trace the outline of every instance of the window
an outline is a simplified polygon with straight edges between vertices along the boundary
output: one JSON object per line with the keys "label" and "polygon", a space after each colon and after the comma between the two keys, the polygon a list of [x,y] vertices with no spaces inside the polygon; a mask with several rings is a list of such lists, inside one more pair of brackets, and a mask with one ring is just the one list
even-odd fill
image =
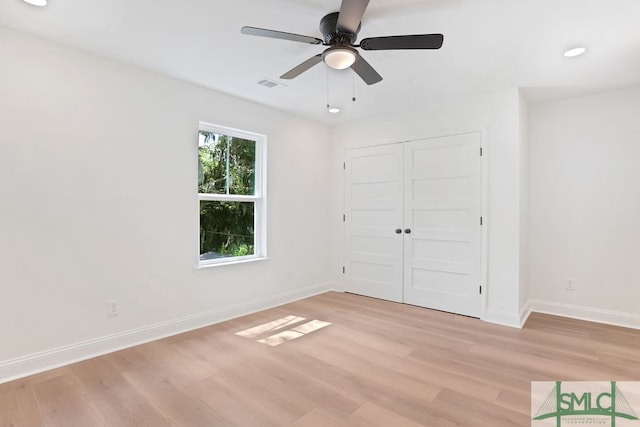
{"label": "window", "polygon": [[265,136],[200,122],[199,128],[198,171],[199,225],[199,267],[266,257],[266,239],[265,154],[266,140]]}

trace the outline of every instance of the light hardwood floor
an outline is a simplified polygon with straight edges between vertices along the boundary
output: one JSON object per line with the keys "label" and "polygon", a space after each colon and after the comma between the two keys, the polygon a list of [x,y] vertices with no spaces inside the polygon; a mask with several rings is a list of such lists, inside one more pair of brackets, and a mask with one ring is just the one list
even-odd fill
{"label": "light hardwood floor", "polygon": [[[331,292],[234,320],[71,365],[0,386],[0,426],[154,426],[391,426],[530,426],[530,382],[560,380],[640,380],[640,331],[533,313],[523,330],[489,324],[475,319],[353,295]],[[306,318],[279,329],[272,328],[252,338],[235,333],[289,316]],[[256,341],[292,329],[302,332],[286,332],[282,337],[299,337],[274,346]],[[299,326],[314,319],[332,324],[314,331]]]}

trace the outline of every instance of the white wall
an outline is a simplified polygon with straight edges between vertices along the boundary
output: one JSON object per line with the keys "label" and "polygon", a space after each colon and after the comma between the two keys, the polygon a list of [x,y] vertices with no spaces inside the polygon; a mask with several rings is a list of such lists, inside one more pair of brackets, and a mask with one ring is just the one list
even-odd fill
{"label": "white wall", "polygon": [[450,134],[455,132],[481,130],[486,132],[485,151],[487,155],[486,170],[488,185],[487,210],[484,214],[488,231],[488,295],[486,320],[516,326],[520,326],[520,256],[520,174],[519,95],[517,89],[512,89],[449,103],[389,117],[377,117],[345,125],[334,129],[333,180],[334,193],[333,206],[337,213],[333,218],[333,239],[339,249],[333,256],[333,271],[341,273],[343,232],[341,215],[343,203],[342,165],[345,148],[387,142],[396,142]]}
{"label": "white wall", "polygon": [[[0,226],[0,381],[33,370],[200,325],[329,289],[333,278],[330,269],[330,183],[329,128],[258,105],[0,28]],[[200,120],[268,135],[268,260],[240,265],[194,270],[197,257],[197,133]],[[108,318],[105,304],[111,299],[119,300],[120,316]]]}
{"label": "white wall", "polygon": [[[640,87],[530,106],[530,176],[531,180],[530,217],[530,289],[533,309],[589,319],[640,327],[640,274],[638,268],[640,255]],[[575,291],[564,290],[567,278],[575,281]]]}

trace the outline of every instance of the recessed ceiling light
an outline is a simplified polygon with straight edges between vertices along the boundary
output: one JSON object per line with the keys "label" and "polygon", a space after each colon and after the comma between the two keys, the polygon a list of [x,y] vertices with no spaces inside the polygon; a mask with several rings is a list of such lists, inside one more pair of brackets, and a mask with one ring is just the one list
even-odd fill
{"label": "recessed ceiling light", "polygon": [[583,54],[586,52],[586,48],[582,47],[575,47],[564,52],[564,56],[567,57],[575,57]]}
{"label": "recessed ceiling light", "polygon": [[23,0],[26,2],[32,5],[37,6],[46,6],[47,4],[47,0]]}
{"label": "recessed ceiling light", "polygon": [[340,108],[336,107],[329,107],[328,110],[330,113],[335,114],[339,113],[341,111]]}

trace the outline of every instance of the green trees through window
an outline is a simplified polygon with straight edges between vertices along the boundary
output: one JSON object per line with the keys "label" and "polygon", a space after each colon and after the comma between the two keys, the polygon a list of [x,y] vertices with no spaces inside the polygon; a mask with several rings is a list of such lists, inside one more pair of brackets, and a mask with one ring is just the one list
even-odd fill
{"label": "green trees through window", "polygon": [[199,168],[199,193],[251,195],[255,194],[255,170],[256,152],[255,141],[232,137],[225,135],[217,135],[211,132],[200,131],[199,157],[200,161]]}
{"label": "green trees through window", "polygon": [[256,141],[200,130],[199,135],[199,176],[198,189],[200,201],[200,261],[226,257],[235,257],[255,254],[255,236],[256,210],[254,197],[256,193]]}

